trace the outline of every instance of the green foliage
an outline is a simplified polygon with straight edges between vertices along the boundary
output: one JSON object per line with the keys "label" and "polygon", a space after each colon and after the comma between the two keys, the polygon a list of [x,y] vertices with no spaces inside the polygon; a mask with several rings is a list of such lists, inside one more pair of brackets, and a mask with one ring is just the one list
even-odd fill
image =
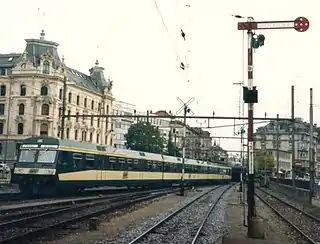
{"label": "green foliage", "polygon": [[159,129],[156,127],[151,125],[150,123],[139,122],[135,124],[134,124],[129,128],[128,132],[125,136],[126,140],[126,146],[128,149],[146,152],[157,153],[161,153],[163,152],[164,144],[164,139],[161,137]]}
{"label": "green foliage", "polygon": [[254,159],[255,163],[255,167],[257,171],[261,170],[264,171],[265,167],[265,163],[266,165],[266,170],[268,171],[272,171],[275,165],[274,157],[266,155],[261,151],[257,151],[255,154],[255,158]]}

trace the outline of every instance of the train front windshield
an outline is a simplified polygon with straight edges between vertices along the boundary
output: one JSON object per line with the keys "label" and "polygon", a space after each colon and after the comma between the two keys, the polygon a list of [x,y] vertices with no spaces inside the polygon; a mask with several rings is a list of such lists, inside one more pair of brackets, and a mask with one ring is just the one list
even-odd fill
{"label": "train front windshield", "polygon": [[56,150],[38,149],[22,149],[20,152],[20,154],[18,162],[21,163],[46,163],[54,163],[56,158],[57,152]]}

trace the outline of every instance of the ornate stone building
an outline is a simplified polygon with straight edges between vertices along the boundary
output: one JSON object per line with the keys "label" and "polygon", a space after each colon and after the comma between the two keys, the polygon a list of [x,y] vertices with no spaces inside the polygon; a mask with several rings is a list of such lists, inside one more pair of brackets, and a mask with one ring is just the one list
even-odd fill
{"label": "ornate stone building", "polygon": [[[67,82],[66,97],[66,115],[80,115],[84,114],[95,115],[102,115],[112,113],[112,103],[114,99],[112,93],[112,81],[104,78],[104,68],[100,67],[97,60],[95,66],[89,70],[90,74],[88,75],[66,66],[64,59],[59,57],[57,49],[59,44],[54,42],[45,40],[45,34],[43,30],[39,39],[26,39],[26,48],[22,54],[0,54],[0,153],[0,160],[8,163],[14,161],[16,156],[16,144],[24,138],[41,135],[57,137],[61,137],[61,118],[63,94],[63,81],[65,77]],[[65,118],[64,137],[66,139],[110,145],[114,145],[115,139],[111,121],[104,118],[79,118]]]}

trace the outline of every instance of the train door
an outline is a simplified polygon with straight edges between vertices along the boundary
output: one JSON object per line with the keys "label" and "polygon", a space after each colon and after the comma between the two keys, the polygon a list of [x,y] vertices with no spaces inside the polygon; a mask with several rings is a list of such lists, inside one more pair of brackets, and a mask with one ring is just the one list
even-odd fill
{"label": "train door", "polygon": [[103,160],[102,155],[96,155],[96,180],[98,181],[102,181],[103,179],[103,174],[104,164]]}

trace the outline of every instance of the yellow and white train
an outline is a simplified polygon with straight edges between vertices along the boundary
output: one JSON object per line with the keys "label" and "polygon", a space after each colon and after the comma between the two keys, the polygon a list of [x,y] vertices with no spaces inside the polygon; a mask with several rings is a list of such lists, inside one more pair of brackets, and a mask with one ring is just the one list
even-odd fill
{"label": "yellow and white train", "polygon": [[[32,137],[24,140],[20,147],[19,156],[14,168],[12,178],[12,182],[18,184],[22,192],[32,194],[49,192],[49,193],[77,191],[87,188],[106,186],[147,187],[151,187],[168,186],[181,183],[182,172],[182,159],[177,157],[115,148],[108,146],[104,146],[68,140],[62,140],[50,137]],[[231,181],[231,168],[225,165],[194,160],[189,159],[185,159],[185,168],[184,181],[186,185],[207,184],[216,184],[227,183]]]}

